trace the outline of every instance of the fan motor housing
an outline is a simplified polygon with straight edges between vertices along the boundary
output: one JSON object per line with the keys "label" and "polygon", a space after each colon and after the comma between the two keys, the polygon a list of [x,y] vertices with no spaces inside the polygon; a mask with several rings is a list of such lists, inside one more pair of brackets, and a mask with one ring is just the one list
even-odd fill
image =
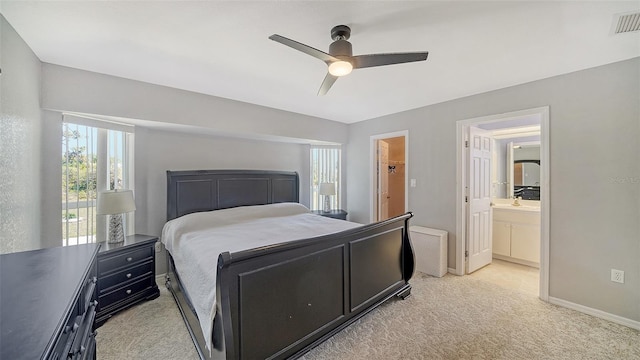
{"label": "fan motor housing", "polygon": [[345,40],[337,40],[330,44],[329,50],[329,54],[333,56],[352,56],[352,44],[349,42]]}

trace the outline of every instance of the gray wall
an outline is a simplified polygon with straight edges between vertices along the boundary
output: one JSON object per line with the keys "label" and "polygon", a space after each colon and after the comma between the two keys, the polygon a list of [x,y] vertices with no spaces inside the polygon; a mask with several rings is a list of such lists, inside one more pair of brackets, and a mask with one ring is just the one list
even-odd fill
{"label": "gray wall", "polygon": [[[255,169],[297,171],[300,176],[300,192],[301,202],[308,206],[309,200],[309,145],[304,145],[195,135],[183,133],[159,131],[150,129],[138,128],[135,135],[135,170],[136,224],[136,232],[160,236],[166,218],[166,170],[219,169]],[[158,254],[157,273],[166,273],[166,260],[163,252]]]}
{"label": "gray wall", "polygon": [[227,134],[236,134],[268,137],[272,136],[339,143],[347,143],[347,125],[333,121],[222,98],[86,71],[44,63],[42,67],[43,84],[42,97],[42,108],[50,110],[85,113],[151,121],[153,122],[192,126]]}
{"label": "gray wall", "polygon": [[[455,267],[456,193],[456,121],[460,120],[545,106],[550,106],[550,296],[631,319],[640,322],[640,57],[630,60],[442,103],[350,125],[347,162],[349,166],[348,197],[350,214],[355,221],[366,221],[369,213],[368,186],[360,185],[369,183],[369,136],[376,134],[409,129],[410,159],[409,177],[417,179],[417,187],[409,189],[409,208],[415,215],[411,224],[443,229],[449,232],[449,267]],[[610,268],[622,269],[627,276],[623,285],[610,281]]]}
{"label": "gray wall", "polygon": [[[44,110],[46,132],[43,137],[44,160],[43,177],[51,179],[46,185],[44,201],[43,222],[47,233],[57,235],[49,239],[52,247],[60,244],[61,225],[59,220],[61,197],[59,189],[61,176],[59,162],[62,112],[75,112],[109,117],[144,125],[135,127],[135,176],[137,209],[136,214],[136,232],[160,235],[166,216],[166,170],[235,168],[298,171],[301,179],[301,201],[308,205],[309,193],[309,143],[315,141],[337,143],[346,143],[348,128],[346,124],[206,95],[44,63],[42,67],[42,106]],[[164,127],[175,129],[169,132],[157,129]],[[212,135],[218,133],[226,134],[226,136]],[[254,138],[247,141],[241,137]],[[342,182],[346,184],[346,175]]]}
{"label": "gray wall", "polygon": [[0,67],[2,71],[0,78],[0,170],[0,243],[0,253],[5,253],[35,249],[40,247],[40,166],[41,162],[40,153],[41,118],[40,104],[41,64],[39,60],[23,40],[15,31],[2,15],[0,15]]}
{"label": "gray wall", "polygon": [[48,234],[42,238],[42,247],[54,247],[62,245],[62,224],[61,220],[62,208],[62,169],[61,165],[62,149],[62,113],[51,111],[42,111],[43,120],[41,148],[43,160],[41,170],[42,185],[41,214],[41,224],[42,234]]}

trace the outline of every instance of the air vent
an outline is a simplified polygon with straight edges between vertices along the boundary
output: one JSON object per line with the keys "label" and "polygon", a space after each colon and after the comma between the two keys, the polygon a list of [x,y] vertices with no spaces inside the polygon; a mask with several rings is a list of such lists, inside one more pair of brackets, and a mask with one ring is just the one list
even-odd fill
{"label": "air vent", "polygon": [[614,29],[613,33],[618,34],[632,32],[640,30],[640,12],[634,12],[632,13],[619,14],[614,16],[614,24],[613,22]]}

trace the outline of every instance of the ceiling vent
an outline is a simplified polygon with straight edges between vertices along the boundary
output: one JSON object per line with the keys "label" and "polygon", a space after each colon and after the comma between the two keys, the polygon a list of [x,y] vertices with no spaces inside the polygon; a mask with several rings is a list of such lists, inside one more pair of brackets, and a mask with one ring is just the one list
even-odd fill
{"label": "ceiling vent", "polygon": [[613,24],[613,34],[618,34],[632,32],[640,30],[640,12],[636,12],[631,13],[627,13],[614,15]]}

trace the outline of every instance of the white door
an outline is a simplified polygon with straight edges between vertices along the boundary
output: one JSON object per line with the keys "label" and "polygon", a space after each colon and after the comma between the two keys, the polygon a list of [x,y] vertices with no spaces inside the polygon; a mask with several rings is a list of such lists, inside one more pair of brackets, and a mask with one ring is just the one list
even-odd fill
{"label": "white door", "polygon": [[377,145],[378,163],[377,167],[378,183],[378,221],[380,221],[388,219],[389,199],[389,185],[388,171],[389,161],[389,144],[382,140],[378,140]]}
{"label": "white door", "polygon": [[468,170],[467,225],[467,242],[466,247],[468,252],[467,273],[471,273],[491,263],[492,259],[492,223],[491,200],[491,175],[492,141],[489,131],[470,126],[467,150]]}

